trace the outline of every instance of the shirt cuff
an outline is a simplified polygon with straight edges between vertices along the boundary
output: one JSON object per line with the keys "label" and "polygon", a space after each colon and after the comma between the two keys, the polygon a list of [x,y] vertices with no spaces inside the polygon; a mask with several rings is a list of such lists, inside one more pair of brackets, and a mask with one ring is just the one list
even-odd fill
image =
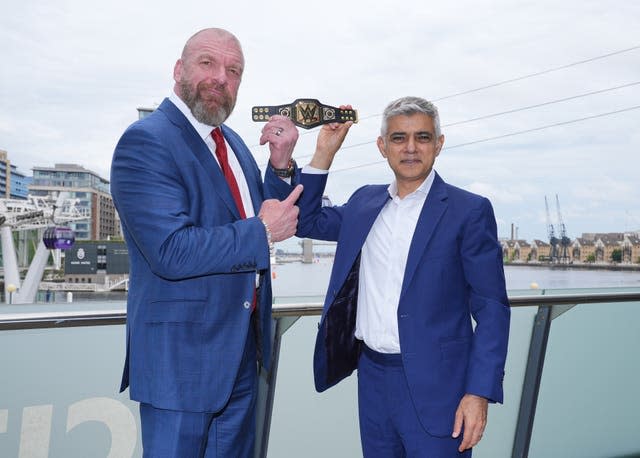
{"label": "shirt cuff", "polygon": [[307,165],[303,167],[302,172],[303,173],[313,174],[320,175],[328,174],[328,170],[319,169],[311,166]]}

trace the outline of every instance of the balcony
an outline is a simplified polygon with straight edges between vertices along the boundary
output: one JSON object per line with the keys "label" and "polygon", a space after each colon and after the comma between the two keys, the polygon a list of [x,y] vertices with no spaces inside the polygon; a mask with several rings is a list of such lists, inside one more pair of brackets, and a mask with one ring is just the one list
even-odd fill
{"label": "balcony", "polygon": [[[474,451],[474,457],[631,457],[640,455],[640,392],[637,388],[640,377],[640,360],[635,354],[640,345],[640,287],[558,290],[509,290],[512,315],[510,344],[505,381],[505,405],[491,405],[488,424],[483,440]],[[117,394],[124,351],[124,302],[86,302],[60,305],[1,306],[0,311],[0,343],[2,350],[0,380],[0,457],[120,457],[141,456],[137,404],[129,401],[127,393]],[[274,306],[275,330],[274,355],[276,363],[271,374],[261,373],[257,457],[361,457],[357,421],[356,380],[353,376],[327,392],[318,395],[313,388],[311,359],[322,297],[277,297]]]}

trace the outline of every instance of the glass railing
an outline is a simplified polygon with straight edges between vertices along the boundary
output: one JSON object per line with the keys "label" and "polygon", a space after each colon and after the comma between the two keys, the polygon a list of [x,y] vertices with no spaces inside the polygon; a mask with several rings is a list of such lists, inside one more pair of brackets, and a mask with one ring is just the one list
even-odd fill
{"label": "glass railing", "polygon": [[[590,290],[542,290],[510,291],[512,319],[505,383],[505,405],[490,405],[488,426],[481,443],[474,449],[474,457],[622,457],[640,453],[640,392],[636,389],[640,375],[640,360],[635,356],[640,344],[640,287]],[[0,457],[141,457],[137,403],[129,401],[127,393],[117,394],[123,361],[125,312],[123,302],[88,302],[71,304],[12,306],[0,306]],[[312,354],[323,297],[276,298],[274,307],[275,329],[274,355],[276,363],[271,374],[261,373],[257,457],[361,457],[358,431],[356,377],[351,377],[321,395],[313,389]]]}

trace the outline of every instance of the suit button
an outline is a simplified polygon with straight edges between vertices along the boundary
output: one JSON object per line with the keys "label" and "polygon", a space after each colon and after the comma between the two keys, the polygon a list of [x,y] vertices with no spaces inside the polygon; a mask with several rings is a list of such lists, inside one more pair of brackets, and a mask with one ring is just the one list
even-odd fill
{"label": "suit button", "polygon": [[251,307],[251,303],[249,301],[245,301],[243,305],[245,309],[249,309]]}

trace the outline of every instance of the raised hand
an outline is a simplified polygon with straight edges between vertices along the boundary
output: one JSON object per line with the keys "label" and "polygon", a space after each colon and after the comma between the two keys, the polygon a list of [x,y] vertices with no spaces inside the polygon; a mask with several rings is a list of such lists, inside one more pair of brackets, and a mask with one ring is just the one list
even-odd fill
{"label": "raised hand", "polygon": [[260,209],[258,216],[266,225],[271,233],[271,241],[276,242],[285,240],[291,237],[295,234],[297,226],[299,210],[295,204],[301,194],[303,189],[303,185],[297,185],[288,197],[282,201],[275,199],[269,199],[264,201]]}
{"label": "raised hand", "polygon": [[[345,123],[335,123],[325,124],[320,130],[317,137],[316,150],[312,159],[310,165],[318,169],[327,170],[329,169],[335,155],[340,148],[349,130],[354,123],[349,121]],[[351,105],[341,105],[340,109],[352,109]]]}
{"label": "raised hand", "polygon": [[263,128],[259,144],[263,145],[268,142],[271,155],[269,161],[273,167],[282,169],[287,168],[299,135],[296,127],[291,119],[287,117],[279,115],[273,115]]}

